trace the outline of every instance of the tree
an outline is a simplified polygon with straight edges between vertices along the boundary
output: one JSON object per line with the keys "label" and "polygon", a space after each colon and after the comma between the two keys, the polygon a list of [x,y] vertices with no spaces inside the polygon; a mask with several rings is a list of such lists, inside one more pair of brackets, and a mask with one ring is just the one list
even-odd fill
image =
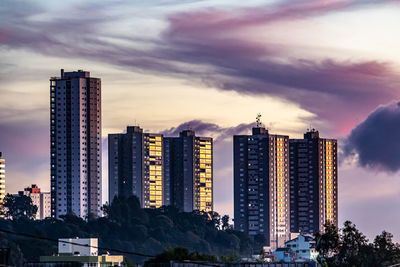
{"label": "tree", "polygon": [[329,258],[337,254],[339,250],[340,238],[337,227],[334,224],[328,223],[324,225],[325,228],[323,233],[318,233],[315,235],[316,245],[316,250],[318,251],[319,255],[319,260],[322,264],[322,262],[326,262]]}
{"label": "tree", "polygon": [[217,260],[216,256],[212,255],[205,254],[201,254],[196,251],[191,253],[190,252],[187,248],[179,247],[172,249],[170,248],[164,251],[163,253],[159,254],[154,258],[148,261],[151,262],[160,262],[181,261],[199,261],[212,262],[216,262]]}
{"label": "tree", "polygon": [[215,227],[218,229],[220,229],[221,225],[221,220],[220,215],[216,212],[210,212],[211,217]]}
{"label": "tree", "polygon": [[368,241],[366,237],[356,228],[356,225],[349,221],[346,221],[342,230],[342,235],[340,247],[338,255],[338,259],[339,263],[343,266],[364,266],[361,264],[365,263],[366,259],[364,259],[369,257],[368,252],[370,249],[368,246]]}
{"label": "tree", "polygon": [[16,220],[23,218],[34,219],[35,216],[37,211],[37,206],[33,205],[32,201],[30,197],[24,195],[20,195],[16,196],[9,194],[8,193],[4,199],[4,209],[2,212],[4,216],[11,219]]}
{"label": "tree", "polygon": [[[118,197],[103,207],[106,217],[84,220],[72,214],[67,214],[59,218],[49,218],[41,221],[29,220],[0,220],[0,229],[6,229],[47,238],[55,239],[67,237],[99,237],[99,246],[106,248],[136,252],[151,255],[156,255],[163,252],[168,248],[182,247],[187,248],[188,252],[184,250],[171,251],[172,255],[165,254],[167,261],[169,256],[174,259],[185,258],[192,261],[217,261],[216,256],[231,255],[230,260],[234,259],[234,255],[247,256],[252,253],[253,241],[247,234],[232,229],[220,230],[216,222],[219,215],[202,212],[183,212],[173,207],[164,206],[158,209],[141,209],[139,200],[135,197]],[[57,252],[57,247],[55,243],[42,240],[36,240],[7,234],[7,239],[18,247],[26,260],[31,261],[39,261],[39,255],[51,255]],[[139,256],[127,255],[132,262],[143,263],[144,258]]]}
{"label": "tree", "polygon": [[254,247],[256,251],[258,251],[264,247],[266,245],[267,241],[265,234],[261,233],[254,235]]}
{"label": "tree", "polygon": [[364,234],[359,231],[354,224],[349,221],[345,221],[343,229],[342,227],[339,232],[334,225],[326,224],[324,233],[320,233],[316,234],[316,248],[319,253],[319,261],[324,266],[360,266],[371,267],[392,265],[400,262],[400,246],[393,243],[391,234],[384,231],[382,234],[377,236],[372,244],[367,242],[368,241]]}
{"label": "tree", "polygon": [[229,215],[224,215],[221,220],[222,222],[222,230],[226,230],[229,229]]}
{"label": "tree", "polygon": [[384,265],[394,264],[400,262],[400,248],[398,244],[394,244],[392,240],[393,239],[393,235],[392,234],[385,231],[384,230],[381,234],[375,237],[373,245],[375,252],[374,254],[376,258],[376,261],[381,263]]}

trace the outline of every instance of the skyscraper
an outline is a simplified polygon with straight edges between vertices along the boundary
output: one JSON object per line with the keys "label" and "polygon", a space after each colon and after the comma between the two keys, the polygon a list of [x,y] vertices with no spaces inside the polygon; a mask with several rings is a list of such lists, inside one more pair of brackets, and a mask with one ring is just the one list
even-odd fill
{"label": "skyscraper", "polygon": [[61,69],[61,77],[51,77],[50,82],[50,120],[51,152],[51,216],[58,218],[62,215],[72,213],[84,219],[91,215],[96,216],[100,214],[102,186],[101,161],[102,146],[101,141],[101,82],[99,78],[91,78],[89,72],[80,70],[72,72],[65,72]]}
{"label": "skyscraper", "polygon": [[253,237],[260,234],[264,236],[266,240],[266,245],[275,248],[283,245],[289,239],[290,229],[290,225],[289,178],[289,136],[275,135],[269,134],[265,128],[259,126],[252,129],[252,135],[238,135],[234,136],[234,226],[236,230],[244,232]]}
{"label": "skyscraper", "polygon": [[197,137],[194,131],[186,130],[181,132],[179,137],[165,137],[164,140],[164,193],[165,191],[164,199],[165,205],[171,205],[176,207],[182,211],[189,212],[196,210],[208,212],[213,211],[213,142],[212,138],[206,137]]}
{"label": "skyscraper", "polygon": [[5,189],[5,160],[2,156],[2,152],[0,152],[0,208],[2,208],[3,202],[6,194]]}
{"label": "skyscraper", "polygon": [[147,208],[157,208],[163,205],[163,144],[162,146],[163,138],[162,134],[143,133],[143,130],[137,126],[127,126],[127,133],[115,134],[109,134],[108,138],[109,172],[109,202],[111,203],[115,196],[127,196],[136,195],[139,199],[142,207]]}
{"label": "skyscraper", "polygon": [[319,132],[313,129],[304,134],[304,139],[290,139],[290,186],[291,208],[291,232],[316,233],[324,230],[324,224],[329,221],[338,227],[338,208],[337,181],[338,177],[337,160],[337,140],[333,139],[324,139],[319,137]]}

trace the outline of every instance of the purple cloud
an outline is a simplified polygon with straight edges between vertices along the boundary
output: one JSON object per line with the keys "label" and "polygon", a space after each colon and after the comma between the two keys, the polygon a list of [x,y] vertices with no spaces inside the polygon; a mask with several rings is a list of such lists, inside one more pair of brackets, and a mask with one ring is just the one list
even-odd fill
{"label": "purple cloud", "polygon": [[367,117],[367,119],[355,127],[347,138],[344,150],[345,156],[357,155],[359,164],[363,167],[368,167],[393,172],[400,170],[400,144],[399,140],[400,132],[400,102],[396,102],[385,106],[380,106]]}
{"label": "purple cloud", "polygon": [[[375,61],[339,61],[329,58],[319,61],[307,59],[289,58],[284,54],[287,49],[297,49],[292,43],[278,48],[270,43],[260,43],[257,36],[243,38],[239,33],[248,32],[249,27],[274,27],[278,22],[310,18],[338,11],[349,10],[398,1],[363,1],[347,0],[343,1],[293,1],[251,8],[211,9],[177,13],[169,16],[167,28],[162,32],[158,40],[145,40],[134,37],[117,35],[103,29],[119,20],[120,16],[105,14],[101,6],[94,6],[89,13],[84,6],[74,7],[67,18],[65,15],[47,20],[32,20],[31,15],[45,11],[34,7],[21,10],[17,19],[14,9],[7,10],[7,4],[0,12],[8,21],[0,27],[0,46],[29,49],[47,55],[72,57],[89,59],[129,68],[135,71],[144,71],[158,74],[174,76],[198,82],[203,85],[250,95],[274,95],[300,104],[302,108],[317,114],[320,118],[332,121],[340,129],[349,130],[349,125],[355,124],[353,114],[363,116],[380,103],[386,103],[398,95],[400,82],[398,74],[390,63]],[[148,49],[140,48],[148,43]]]}

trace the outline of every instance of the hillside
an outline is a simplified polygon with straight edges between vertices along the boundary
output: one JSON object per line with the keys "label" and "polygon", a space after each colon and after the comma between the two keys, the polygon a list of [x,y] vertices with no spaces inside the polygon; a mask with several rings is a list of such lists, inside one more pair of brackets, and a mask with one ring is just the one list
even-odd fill
{"label": "hillside", "polygon": [[[250,255],[254,249],[258,251],[261,245],[256,245],[244,234],[233,230],[225,225],[225,230],[221,230],[219,214],[203,214],[198,212],[186,213],[180,212],[172,207],[164,207],[157,209],[141,209],[137,197],[125,198],[116,198],[111,205],[104,207],[105,217],[86,221],[72,215],[67,215],[62,220],[58,220],[49,218],[41,221],[35,221],[24,218],[16,220],[8,220],[0,219],[0,228],[20,233],[25,233],[52,239],[75,237],[99,237],[99,247],[135,252],[153,255],[158,254],[168,248],[183,247],[203,253],[217,255],[230,255],[234,253],[238,255]],[[41,239],[36,239],[1,233],[0,239],[3,245],[8,242],[15,255],[21,252],[26,261],[38,261],[40,255],[51,255],[57,252],[57,243]],[[142,262],[145,258],[126,254],[134,262]]]}

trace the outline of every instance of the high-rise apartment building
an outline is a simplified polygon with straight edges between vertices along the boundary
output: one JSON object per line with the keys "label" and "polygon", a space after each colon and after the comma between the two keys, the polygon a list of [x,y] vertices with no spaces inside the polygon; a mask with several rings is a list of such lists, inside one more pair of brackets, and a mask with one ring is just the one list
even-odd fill
{"label": "high-rise apartment building", "polygon": [[115,134],[109,134],[108,139],[109,173],[109,202],[111,203],[115,196],[127,196],[136,195],[139,199],[142,207],[147,208],[157,208],[163,206],[163,138],[162,134],[143,133],[143,130],[137,126],[127,126],[127,133]]}
{"label": "high-rise apartment building", "polygon": [[179,137],[164,137],[164,201],[165,205],[172,205],[185,212],[190,212],[194,210],[198,210],[208,212],[213,211],[213,142],[212,138],[206,137],[197,137],[194,131],[190,130],[186,130],[181,132]]}
{"label": "high-rise apartment building", "polygon": [[51,152],[51,216],[58,218],[62,215],[72,213],[83,218],[99,215],[101,206],[102,181],[101,154],[102,150],[101,137],[101,79],[90,77],[90,73],[82,70],[71,72],[65,72],[61,69],[61,77],[51,77],[50,82],[50,120]]}
{"label": "high-rise apartment building", "polygon": [[2,209],[3,202],[6,194],[5,189],[5,160],[2,155],[2,152],[0,152],[0,209]]}
{"label": "high-rise apartment building", "polygon": [[252,135],[238,135],[234,136],[234,224],[235,230],[241,231],[246,233],[253,237],[259,234],[264,235],[266,242],[265,246],[269,246],[273,249],[277,247],[283,246],[285,241],[289,240],[290,232],[289,160],[289,137],[282,135],[271,135],[264,127],[256,127],[252,129]]}
{"label": "high-rise apartment building", "polygon": [[41,192],[40,188],[37,185],[33,184],[31,185],[33,186],[25,188],[24,191],[19,191],[18,194],[27,196],[31,198],[33,206],[34,205],[38,207],[37,212],[35,218],[37,220],[41,220],[51,216],[51,193],[49,192]]}
{"label": "high-rise apartment building", "polygon": [[314,129],[304,134],[304,139],[290,139],[290,184],[291,232],[314,233],[324,231],[324,224],[328,222],[338,226],[338,189],[337,140],[320,138],[319,132]]}

